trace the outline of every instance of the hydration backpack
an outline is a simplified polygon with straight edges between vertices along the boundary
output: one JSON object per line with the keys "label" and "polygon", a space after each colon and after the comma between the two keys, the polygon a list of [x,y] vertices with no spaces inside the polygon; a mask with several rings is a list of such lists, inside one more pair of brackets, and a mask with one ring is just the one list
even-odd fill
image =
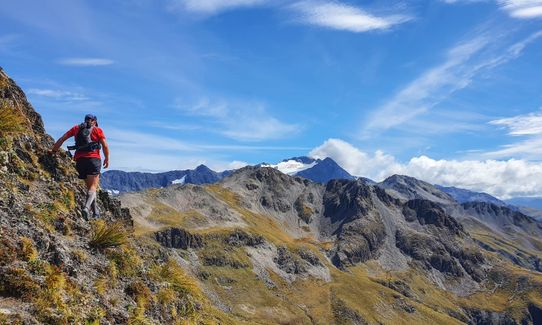
{"label": "hydration backpack", "polygon": [[75,137],[75,146],[77,151],[90,152],[101,148],[100,144],[91,140],[91,136],[94,126],[91,126],[90,123],[83,123],[79,125],[79,129],[77,134]]}

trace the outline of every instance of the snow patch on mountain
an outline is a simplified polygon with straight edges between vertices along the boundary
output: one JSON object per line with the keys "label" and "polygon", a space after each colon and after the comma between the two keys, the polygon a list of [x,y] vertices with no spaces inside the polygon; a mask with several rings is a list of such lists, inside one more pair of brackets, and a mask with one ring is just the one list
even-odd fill
{"label": "snow patch on mountain", "polygon": [[317,160],[307,164],[297,160],[289,159],[291,160],[286,160],[274,165],[272,164],[265,164],[261,166],[264,167],[271,167],[277,169],[283,173],[289,175],[293,175],[301,171],[314,167],[318,162]]}
{"label": "snow patch on mountain", "polygon": [[186,175],[185,174],[182,178],[173,180],[171,183],[172,184],[185,184],[186,179]]}

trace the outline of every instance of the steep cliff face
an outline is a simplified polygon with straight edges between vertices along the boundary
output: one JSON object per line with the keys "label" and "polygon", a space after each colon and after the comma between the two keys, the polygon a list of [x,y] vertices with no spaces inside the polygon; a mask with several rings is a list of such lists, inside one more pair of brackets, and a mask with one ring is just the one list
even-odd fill
{"label": "steep cliff face", "polygon": [[[198,295],[197,287],[189,288],[193,283],[173,257],[140,241],[135,246],[130,210],[121,208],[120,203],[101,191],[98,200],[103,213],[101,220],[85,221],[79,211],[85,193],[81,183],[77,180],[73,162],[64,152],[52,157],[48,152],[54,141],[45,131],[42,120],[27,100],[21,89],[0,68],[0,319],[1,324],[75,324],[90,323],[114,324],[142,321],[169,323],[205,314],[205,300]],[[169,268],[161,268],[164,262]]]}

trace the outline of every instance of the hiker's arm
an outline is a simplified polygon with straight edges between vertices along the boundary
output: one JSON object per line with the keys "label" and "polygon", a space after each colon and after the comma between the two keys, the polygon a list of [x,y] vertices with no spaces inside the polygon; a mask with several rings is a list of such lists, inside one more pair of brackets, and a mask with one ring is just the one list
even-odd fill
{"label": "hiker's arm", "polygon": [[108,168],[109,164],[109,149],[106,141],[105,138],[103,138],[99,140],[102,147],[105,159],[104,157],[103,167],[105,168]]}
{"label": "hiker's arm", "polygon": [[59,149],[66,140],[70,138],[69,132],[66,132],[62,137],[58,139],[56,143],[55,143],[50,151],[50,153],[54,153],[58,152]]}

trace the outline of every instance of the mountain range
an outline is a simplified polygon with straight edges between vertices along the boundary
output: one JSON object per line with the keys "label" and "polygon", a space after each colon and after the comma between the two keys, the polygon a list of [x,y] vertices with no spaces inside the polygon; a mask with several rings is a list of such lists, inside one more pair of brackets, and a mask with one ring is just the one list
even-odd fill
{"label": "mountain range", "polygon": [[103,173],[101,179],[101,185],[104,189],[109,190],[116,194],[123,192],[138,191],[150,188],[159,188],[168,186],[174,184],[203,184],[214,183],[231,173],[231,171],[215,172],[204,165],[200,165],[192,170],[178,170],[159,173],[126,172],[118,170],[111,170]]}
{"label": "mountain range", "polygon": [[[127,192],[139,191],[151,188],[161,188],[175,184],[209,184],[216,183],[224,177],[229,175],[234,171],[228,170],[221,172],[216,172],[201,164],[194,170],[184,170],[155,173],[127,172],[116,170],[107,171],[102,174],[101,185],[104,189],[116,194]],[[258,167],[273,167],[286,174],[294,176],[300,176],[313,181],[324,184],[334,179],[344,179],[349,180],[360,179],[370,186],[378,183],[368,178],[352,176],[330,157],[319,159],[303,156],[285,159],[277,164],[260,163]],[[542,198],[520,198],[502,201],[486,193],[478,192],[455,187],[449,187],[434,185],[436,189],[449,195],[459,203],[474,202],[484,202],[507,207],[538,219],[542,219]],[[382,184],[386,184],[386,180]]]}
{"label": "mountain range", "polygon": [[[151,188],[160,188],[175,184],[207,184],[217,182],[224,177],[230,175],[232,171],[215,172],[204,165],[200,165],[195,170],[182,170],[156,173],[127,172],[116,170],[111,170],[103,173],[101,179],[101,186],[115,194],[126,192],[138,191]],[[300,176],[312,180],[316,182],[325,183],[332,179],[356,179],[330,158],[320,159],[316,159],[308,157],[293,157],[295,158],[286,159],[276,165],[264,163],[257,165],[263,167],[267,166],[276,168],[287,174]]]}
{"label": "mountain range", "polygon": [[[273,167],[249,166],[236,170],[212,183],[189,185],[187,173],[170,186],[123,193],[114,198],[104,191],[99,192],[97,204],[102,211],[101,219],[86,220],[79,210],[85,199],[85,190],[75,171],[73,162],[64,151],[55,156],[47,153],[55,141],[46,133],[40,116],[29,103],[21,89],[0,68],[0,324],[11,324],[542,324],[542,223],[510,207],[487,202],[459,202],[451,195],[426,182],[408,176],[394,175],[377,184],[364,179],[332,179],[326,182],[318,182]],[[292,159],[306,165],[324,162]]]}

